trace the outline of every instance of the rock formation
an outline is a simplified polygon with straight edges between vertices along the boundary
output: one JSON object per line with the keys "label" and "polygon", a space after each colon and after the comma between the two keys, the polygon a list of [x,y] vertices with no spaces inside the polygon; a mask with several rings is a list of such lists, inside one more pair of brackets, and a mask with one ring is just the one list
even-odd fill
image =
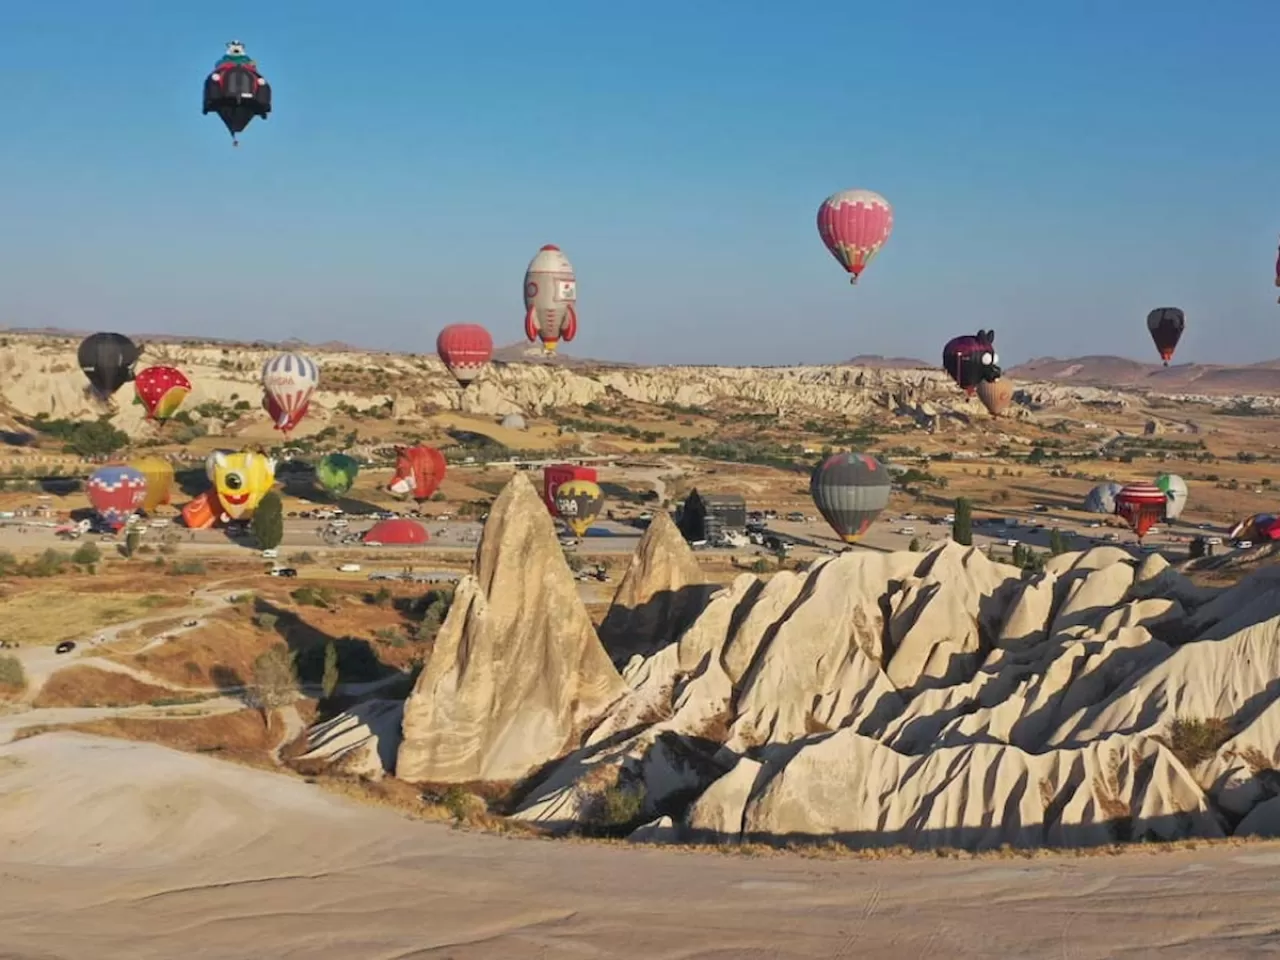
{"label": "rock formation", "polygon": [[709,587],[692,551],[668,514],[660,510],[644,533],[598,632],[606,650],[616,664],[624,664],[634,655],[648,655],[676,640],[701,612],[714,588]]}
{"label": "rock formation", "polygon": [[[611,636],[649,645],[617,675],[590,626],[540,500],[519,473],[492,509],[474,576],[465,579],[432,657],[406,707],[396,775],[418,781],[513,780],[539,770],[521,786],[513,816],[557,832],[603,830],[644,842],[827,839],[855,846],[964,847],[1080,845],[1181,837],[1280,835],[1280,566],[1261,567],[1231,587],[1201,587],[1157,557],[1139,560],[1116,546],[1059,555],[1038,574],[993,562],[978,550],[946,540],[924,553],[855,550],[767,578],[746,574],[712,592],[661,519],[654,524],[616,596]],[[365,771],[387,752],[371,723],[353,715],[313,732],[311,752]],[[651,602],[690,585],[699,593],[687,606]]]}
{"label": "rock formation", "polygon": [[406,704],[396,772],[400,779],[421,782],[513,781],[572,749],[593,722],[627,689],[603,650],[559,545],[551,517],[525,474],[517,472],[494,502],[479,545],[474,573],[460,580],[449,614],[436,639],[434,650]]}

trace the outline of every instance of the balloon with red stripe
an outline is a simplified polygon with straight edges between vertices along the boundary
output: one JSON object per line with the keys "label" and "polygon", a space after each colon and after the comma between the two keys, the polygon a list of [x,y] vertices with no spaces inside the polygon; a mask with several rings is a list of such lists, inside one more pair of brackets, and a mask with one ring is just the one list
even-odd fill
{"label": "balloon with red stripe", "polygon": [[442,329],[437,339],[437,352],[441,360],[460,385],[465,387],[478,377],[492,358],[493,346],[491,335],[484,327],[477,324],[452,324]]}
{"label": "balloon with red stripe", "polygon": [[862,272],[889,239],[893,226],[893,210],[888,201],[878,193],[863,189],[852,189],[832,194],[819,207],[817,218],[818,231],[829,251],[851,276],[851,283],[856,284]]}
{"label": "balloon with red stripe", "polygon": [[1153,525],[1166,519],[1167,496],[1164,490],[1151,483],[1133,483],[1124,486],[1115,497],[1115,513],[1127,522],[1140,541]]}
{"label": "balloon with red stripe", "polygon": [[296,353],[281,353],[267,360],[264,364],[262,372],[262,383],[264,390],[264,407],[272,417],[275,427],[287,435],[294,429],[305,415],[312,397],[319,384],[319,366],[312,358]]}

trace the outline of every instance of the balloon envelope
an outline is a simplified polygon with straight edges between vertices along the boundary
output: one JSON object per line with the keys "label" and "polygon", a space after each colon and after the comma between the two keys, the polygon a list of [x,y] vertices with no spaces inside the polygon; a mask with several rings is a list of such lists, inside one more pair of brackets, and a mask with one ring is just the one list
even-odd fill
{"label": "balloon envelope", "polygon": [[262,372],[262,383],[268,410],[273,416],[276,428],[287,434],[295,428],[305,414],[311,398],[319,383],[319,368],[315,361],[305,355],[294,353],[283,353],[266,360]]}
{"label": "balloon envelope", "polygon": [[811,475],[810,492],[815,506],[839,536],[847,542],[853,543],[863,534],[888,503],[891,490],[891,478],[885,465],[869,454],[849,452],[832,455],[817,467]]}
{"label": "balloon envelope", "polygon": [[1189,489],[1184,479],[1178,475],[1167,473],[1161,473],[1156,477],[1155,485],[1165,493],[1167,498],[1166,509],[1166,519],[1175,520],[1179,518],[1185,507],[1188,499]]}
{"label": "balloon envelope", "polygon": [[553,244],[547,244],[540,248],[528,265],[524,279],[525,329],[527,340],[541,339],[545,353],[554,353],[560,339],[570,343],[575,337],[578,323],[576,303],[576,275],[573,267],[559,247]]}
{"label": "balloon envelope", "polygon": [[183,372],[172,366],[152,366],[138,372],[135,379],[135,393],[147,412],[147,418],[164,422],[171,418],[178,410],[192,389],[192,384]]}
{"label": "balloon envelope", "polygon": [[460,385],[465,387],[477,378],[492,358],[493,344],[489,332],[482,326],[475,324],[454,324],[445,327],[437,337],[437,355]]}
{"label": "balloon envelope", "polygon": [[1148,314],[1147,321],[1148,330],[1166,367],[1172,358],[1185,326],[1185,314],[1181,309],[1172,307],[1155,308]]}
{"label": "balloon envelope", "polygon": [[358,460],[346,454],[334,453],[324,457],[316,466],[316,478],[322,488],[331,495],[343,495],[351,489],[358,474],[360,465]]}
{"label": "balloon envelope", "polygon": [[556,512],[572,530],[577,537],[582,537],[601,513],[604,503],[604,497],[601,488],[594,482],[583,479],[573,479],[558,485],[555,494]]}
{"label": "balloon envelope", "polygon": [[1115,497],[1115,513],[1127,522],[1140,540],[1152,526],[1164,519],[1167,502],[1166,494],[1154,484],[1135,483],[1124,486]]}
{"label": "balloon envelope", "polygon": [[419,502],[432,498],[445,476],[447,464],[442,453],[433,447],[421,445],[410,447],[396,447],[397,461],[389,489],[393,494],[412,498]]}
{"label": "balloon envelope", "polygon": [[172,490],[175,479],[175,472],[171,463],[161,457],[152,456],[140,458],[131,462],[129,466],[144,476],[146,483],[146,493],[140,508],[151,514],[158,506],[170,503]]}
{"label": "balloon envelope", "polygon": [[944,345],[942,365],[955,382],[971,396],[980,382],[999,380],[1002,371],[999,366],[999,357],[994,346],[994,330],[979,330],[977,334],[954,337]]}
{"label": "balloon envelope", "polygon": [[997,417],[1002,416],[1011,404],[1013,396],[1013,386],[1011,381],[1001,378],[993,381],[981,380],[976,387],[976,392],[979,399],[991,415]]}
{"label": "balloon envelope", "polygon": [[1098,484],[1092,488],[1085,497],[1083,507],[1087,512],[1103,514],[1115,514],[1115,497],[1123,488],[1123,484],[1111,481]]}
{"label": "balloon envelope", "polygon": [[94,334],[84,339],[78,347],[77,356],[79,366],[96,392],[107,399],[134,377],[133,368],[141,352],[130,339],[122,334],[104,332]]}
{"label": "balloon envelope", "polygon": [[887,200],[875,191],[855,189],[835,193],[824,200],[817,212],[817,228],[826,247],[851,276],[851,283],[856,283],[864,269],[878,253],[891,235],[893,224],[893,211]]}
{"label": "balloon envelope", "polygon": [[222,511],[232,520],[249,520],[257,506],[274,485],[275,460],[265,454],[246,451],[229,454],[216,452],[212,455],[214,494]]}
{"label": "balloon envelope", "polygon": [[118,529],[142,506],[146,493],[146,478],[140,471],[128,466],[116,464],[101,467],[90,476],[87,486],[88,499],[96,513],[111,527]]}

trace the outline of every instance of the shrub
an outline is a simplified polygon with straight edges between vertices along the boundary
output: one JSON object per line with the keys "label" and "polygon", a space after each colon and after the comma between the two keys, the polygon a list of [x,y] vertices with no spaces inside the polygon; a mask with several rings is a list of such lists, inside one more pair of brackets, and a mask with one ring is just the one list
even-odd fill
{"label": "shrub", "polygon": [[16,656],[0,656],[0,689],[8,689],[16,692],[26,688],[26,682],[25,672],[21,662]]}

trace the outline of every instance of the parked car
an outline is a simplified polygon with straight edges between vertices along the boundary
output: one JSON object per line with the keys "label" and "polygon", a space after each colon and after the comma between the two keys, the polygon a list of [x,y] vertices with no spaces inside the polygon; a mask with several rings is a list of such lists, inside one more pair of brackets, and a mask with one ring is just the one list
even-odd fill
{"label": "parked car", "polygon": [[75,649],[76,645],[74,641],[68,640],[64,640],[55,646],[55,654],[65,654]]}
{"label": "parked car", "polygon": [[275,577],[294,578],[297,576],[297,572],[295,568],[276,568],[270,571],[270,575]]}
{"label": "parked car", "polygon": [[348,573],[356,573],[361,571],[361,566],[356,563],[346,563],[341,565],[337,568],[339,572]]}

